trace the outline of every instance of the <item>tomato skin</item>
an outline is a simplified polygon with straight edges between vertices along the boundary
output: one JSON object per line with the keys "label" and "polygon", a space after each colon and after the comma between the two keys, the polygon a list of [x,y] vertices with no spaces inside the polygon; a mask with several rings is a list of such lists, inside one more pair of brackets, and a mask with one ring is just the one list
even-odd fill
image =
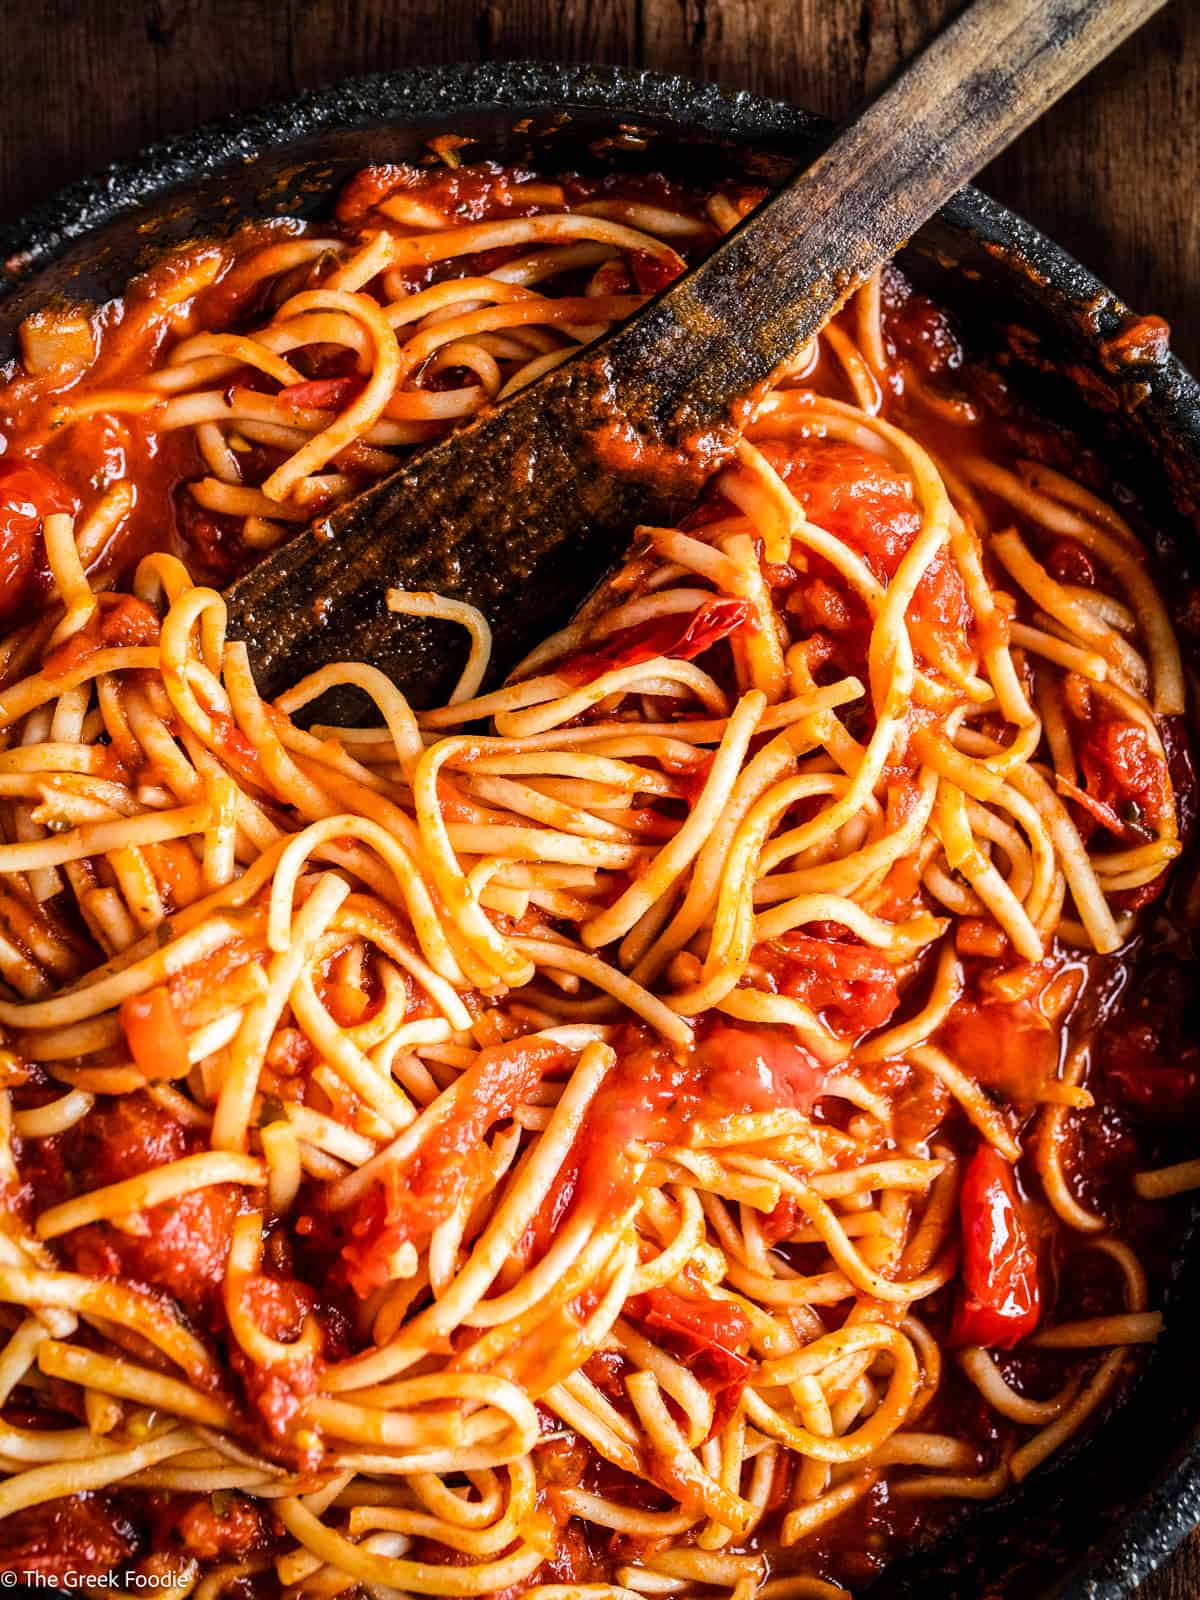
{"label": "tomato skin", "polygon": [[966,1166],[960,1198],[963,1292],[955,1309],[950,1335],[951,1344],[1010,1349],[1035,1330],[1041,1311],[1037,1258],[1021,1213],[1011,1168],[990,1145],[980,1144]]}
{"label": "tomato skin", "polygon": [[510,1116],[520,1101],[549,1073],[564,1062],[563,1047],[537,1038],[519,1038],[483,1049],[463,1077],[458,1102],[407,1160],[389,1166],[381,1178],[345,1216],[350,1238],[342,1247],[337,1274],[362,1299],[388,1281],[390,1256],[407,1241],[426,1240],[441,1221],[451,1214],[464,1185],[477,1173],[486,1135],[494,1123]]}
{"label": "tomato skin", "polygon": [[634,665],[661,655],[683,660],[692,660],[750,620],[751,608],[748,602],[736,599],[716,598],[702,604],[685,622],[678,616],[670,615],[621,630],[593,650],[580,651],[553,665],[552,671],[574,685],[583,685],[616,668]]}
{"label": "tomato skin", "polygon": [[637,1296],[629,1304],[630,1315],[647,1326],[670,1333],[682,1345],[692,1345],[694,1353],[715,1348],[727,1356],[735,1353],[733,1347],[747,1340],[751,1331],[749,1319],[739,1306],[732,1302],[716,1301],[706,1298],[687,1299],[671,1290],[660,1286]]}
{"label": "tomato skin", "polygon": [[135,1063],[148,1079],[176,1079],[186,1075],[189,1069],[187,1036],[176,1012],[169,992],[163,984],[138,995],[130,996],[120,1005],[119,1020]]}
{"label": "tomato skin", "polygon": [[40,537],[43,520],[51,513],[75,513],[76,501],[70,490],[52,473],[36,462],[19,459],[0,458],[0,620],[8,621],[34,599],[35,588],[45,571],[44,549]]}
{"label": "tomato skin", "polygon": [[1088,795],[1113,810],[1121,821],[1126,820],[1124,814],[1132,805],[1139,814],[1138,820],[1154,827],[1169,813],[1171,800],[1166,763],[1150,746],[1145,730],[1136,722],[1112,719],[1092,724],[1079,751],[1079,761]]}
{"label": "tomato skin", "polygon": [[701,1297],[688,1299],[664,1287],[657,1287],[631,1298],[625,1314],[662,1340],[694,1374],[715,1398],[714,1417],[710,1437],[719,1432],[739,1403],[744,1386],[755,1370],[755,1362],[733,1348],[748,1341],[751,1329],[750,1320],[738,1304]]}

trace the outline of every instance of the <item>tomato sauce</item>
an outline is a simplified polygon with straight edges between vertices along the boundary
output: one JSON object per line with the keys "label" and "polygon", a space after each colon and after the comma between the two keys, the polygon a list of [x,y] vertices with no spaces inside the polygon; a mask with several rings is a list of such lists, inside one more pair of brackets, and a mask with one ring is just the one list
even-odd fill
{"label": "tomato sauce", "polygon": [[135,1526],[102,1494],[85,1494],[51,1501],[18,1512],[0,1521],[0,1574],[16,1574],[28,1582],[27,1575],[34,1574],[45,1585],[101,1579],[128,1560],[139,1550],[141,1540]]}
{"label": "tomato sauce", "polygon": [[[216,1352],[261,1451],[301,1472],[319,1460],[296,1423],[324,1368],[362,1344],[362,1306],[387,1279],[394,1253],[428,1238],[484,1173],[484,1143],[543,1082],[560,1082],[568,1053],[538,1040],[492,1044],[469,1071],[452,1113],[345,1213],[332,1212],[307,1180],[295,1229],[271,1231],[264,1266],[245,1287],[244,1309],[266,1337],[292,1343],[315,1316],[320,1349],[306,1361],[260,1368],[232,1340],[221,1295],[232,1224],[249,1199],[234,1185],[214,1186],[145,1212],[143,1230],[93,1223],[56,1242],[65,1264],[95,1277],[125,1279],[172,1299]],[[93,564],[93,572],[126,575],[153,548],[178,552],[202,580],[224,585],[255,562],[236,519],[200,507],[187,486],[209,473],[190,427],[164,428],[160,408],[102,410],[64,425],[62,410],[145,375],[187,333],[248,327],[287,297],[326,280],[330,256],[259,277],[261,254],[304,235],[301,225],[272,222],[169,258],[88,319],[95,365],[13,373],[0,395],[0,623],[36,616],[50,585],[42,529],[49,512],[80,513],[119,480],[136,484],[135,504]],[[1131,1173],[1174,1154],[1176,1134],[1200,1118],[1195,963],[1171,906],[1162,925],[1102,969],[1055,949],[1039,970],[1025,970],[986,916],[957,922],[966,989],[935,1040],[1002,1110],[1013,1135],[1023,1140],[1069,1043],[1096,1035],[1086,1086],[1098,1106],[1072,1123],[1063,1158],[1072,1193],[1134,1244],[1155,1280],[1164,1254],[1161,1212],[1133,1195]],[[942,1343],[986,1342],[1013,1388],[1038,1399],[1054,1392],[1071,1369],[1068,1355],[1019,1346],[1043,1322],[1112,1311],[1123,1303],[1115,1265],[1053,1222],[1030,1154],[1011,1172],[994,1158],[938,1080],[888,1060],[858,1072],[864,1086],[891,1098],[896,1138],[949,1145],[967,1168],[956,1226],[962,1273],[920,1309]],[[599,1089],[564,1168],[516,1255],[533,1262],[582,1206],[618,1213],[633,1200],[632,1148],[655,1156],[705,1120],[792,1108],[842,1127],[850,1113],[824,1093],[832,1070],[782,1030],[708,1018],[682,1056],[637,1024],[616,1033],[617,1062]],[[895,366],[882,391],[883,411],[950,464],[973,454],[1056,463],[1087,482],[1104,474],[1062,435],[1025,415],[997,373],[968,365],[949,317],[889,267],[883,277],[883,334]],[[0,1570],[110,1572],[146,1546],[210,1561],[244,1560],[282,1545],[270,1512],[240,1495],[154,1494],[151,1498],[81,1495],[0,1522]],[[364,226],[413,232],[412,204],[455,225],[535,214],[567,199],[642,203],[701,213],[702,193],[653,175],[562,179],[486,164],[429,168],[397,164],[366,168],[343,190],[325,234],[354,239]],[[1186,731],[1167,722],[1161,757],[1138,725],[1079,690],[1067,706],[1079,782],[1060,786],[1081,833],[1127,849],[1158,828],[1173,789],[1185,840],[1195,823],[1197,791]],[[881,585],[894,576],[922,526],[909,477],[876,452],[813,431],[759,445],[813,521],[844,541]],[[203,1138],[142,1093],[105,1097],[66,1134],[17,1142],[19,1215],[155,1168],[206,1147]],[[904,977],[879,952],[835,925],[808,925],[754,949],[765,986],[804,1005],[847,1044],[913,1012],[924,998],[926,976]],[[601,1583],[645,1545],[561,1514],[555,1491],[576,1484],[655,1511],[672,1507],[668,1466],[651,1485],[612,1466],[546,1415],[555,1435],[538,1444],[539,1494],[558,1541],[540,1582]],[[717,1430],[755,1370],[745,1312],[696,1290],[653,1289],[629,1302],[625,1315],[683,1363],[713,1395]],[[871,619],[861,600],[825,560],[765,570],[777,609],[808,642],[817,681],[865,671]],[[746,601],[716,598],[692,615],[633,626],[553,666],[573,686],[661,653],[720,671],[730,643],[756,624]],[[803,1547],[806,1569],[859,1584],[954,1512],[896,1496],[881,1479],[853,1509]],[[246,946],[237,941],[122,1011],[119,1053],[153,1080],[179,1077],[181,1028],[246,961]],[[961,668],[981,641],[956,565],[942,549],[922,577],[910,611],[920,652],[935,667]],[[1017,1437],[948,1360],[941,1389],[920,1426],[969,1441],[980,1472],[996,1464]],[[103,593],[90,621],[46,660],[50,675],[66,673],[100,649],[153,644],[159,629],[151,606]],[[346,353],[318,347],[294,356],[301,378],[275,396],[290,411],[337,410],[357,397],[363,382]],[[637,252],[606,270],[605,293],[657,293],[717,238],[707,223],[670,253]],[[262,1090],[304,1104],[319,1057],[297,1027],[274,1039]],[[1062,584],[1102,588],[1104,568],[1078,541],[1026,528],[1049,572]],[[250,742],[230,718],[213,709],[217,749],[252,793],[276,802]],[[358,988],[327,970],[319,994],[344,1027],[371,1017],[382,998],[369,973]],[[805,1217],[787,1195],[758,1224],[764,1240],[800,1263]],[[405,271],[409,293],[461,272],[494,270],[518,251],[501,249]],[[640,440],[614,417],[594,441],[614,472],[648,466]],[[602,1349],[586,1363],[586,1375],[626,1415],[625,1359]],[[1109,342],[1114,364],[1154,358],[1162,330],[1149,318]],[[199,893],[199,882],[166,850],[152,858],[176,907]],[[247,484],[259,483],[285,457],[282,448],[253,442],[240,459]],[[846,374],[827,350],[805,381],[825,393],[852,399]],[[898,862],[880,893],[902,908],[916,893],[913,863]],[[80,1393],[59,1383],[39,1421],[79,1415]],[[734,510],[710,491],[682,525],[698,529]],[[474,809],[448,782],[441,791],[448,820],[474,820]],[[42,1104],[52,1091],[32,1069],[13,1104]],[[242,367],[219,386],[268,393],[274,386]],[[915,796],[911,773],[895,772],[892,820]],[[784,1461],[770,1490],[780,1513],[793,1487]],[[1112,897],[1132,910],[1161,891],[1160,883]],[[691,801],[707,777],[708,757],[682,774]],[[355,487],[366,480],[353,450],[334,463]],[[444,1546],[417,1539],[411,1555],[452,1562]],[[763,196],[749,187],[726,195],[741,213]],[[841,713],[855,738],[869,731],[858,707]],[[1079,968],[1064,1009],[1053,985]],[[332,1110],[350,1124],[358,1108],[349,1096]],[[433,389],[462,381],[453,369],[429,380]],[[774,1520],[756,1541],[773,1550]]]}
{"label": "tomato sauce", "polygon": [[49,586],[49,570],[40,536],[41,524],[50,513],[74,514],[78,504],[67,484],[37,462],[0,458],[0,622],[7,623],[43,598]]}
{"label": "tomato sauce", "polygon": [[347,1217],[344,1225],[349,1237],[341,1252],[341,1270],[354,1291],[363,1297],[388,1279],[390,1257],[400,1247],[416,1239],[427,1240],[439,1223],[449,1217],[465,1186],[481,1173],[484,1137],[495,1123],[508,1117],[544,1076],[563,1064],[565,1051],[548,1041],[518,1040],[484,1050],[464,1076],[457,1104],[407,1160],[392,1164]]}
{"label": "tomato sauce", "polygon": [[775,991],[805,1003],[834,1032],[846,1038],[858,1038],[885,1025],[901,1002],[895,969],[882,954],[839,930],[834,938],[821,938],[795,931],[755,948],[754,960],[770,975]]}
{"label": "tomato sauce", "polygon": [[614,1043],[617,1059],[589,1107],[585,1124],[526,1242],[526,1250],[541,1255],[574,1205],[590,1205],[609,1215],[625,1207],[633,1197],[634,1170],[630,1155],[631,1146],[651,1151],[672,1144],[686,1144],[693,1125],[705,1119],[774,1111],[784,1105],[810,1111],[821,1095],[826,1071],[802,1046],[792,1043],[780,1029],[744,1027],[715,1020],[705,1025],[696,1048],[681,1057],[641,1026],[624,1025]]}

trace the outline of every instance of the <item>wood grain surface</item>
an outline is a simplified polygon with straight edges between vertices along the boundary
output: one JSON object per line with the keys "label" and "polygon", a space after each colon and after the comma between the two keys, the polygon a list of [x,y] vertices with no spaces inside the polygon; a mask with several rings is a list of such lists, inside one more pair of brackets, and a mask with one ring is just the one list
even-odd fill
{"label": "wood grain surface", "polygon": [[[880,83],[957,7],[957,0],[36,0],[0,0],[0,216],[8,219],[70,179],[196,122],[351,73],[458,60],[534,58],[613,63],[676,71],[794,100],[835,117]],[[1200,369],[1200,0],[1173,0],[1159,16],[986,171],[981,185],[1058,239],[1139,310],[1159,312],[1172,323],[1175,349],[1194,370]],[[1200,1533],[1138,1592],[1137,1600],[1196,1600],[1200,1595]]]}

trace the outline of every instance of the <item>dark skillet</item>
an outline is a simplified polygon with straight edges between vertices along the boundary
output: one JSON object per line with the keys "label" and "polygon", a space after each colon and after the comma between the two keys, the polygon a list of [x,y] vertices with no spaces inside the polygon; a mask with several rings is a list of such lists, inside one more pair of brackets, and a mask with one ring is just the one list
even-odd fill
{"label": "dark skillet", "polygon": [[[694,180],[700,172],[779,182],[821,133],[822,123],[797,108],[676,78],[610,69],[513,64],[439,68],[356,79],[181,137],[69,188],[0,233],[0,360],[7,358],[20,317],[52,296],[107,298],[167,245],[227,229],[239,220],[278,214],[320,216],[337,184],[365,162],[417,158],[437,132],[452,131],[479,140],[468,155],[523,161],[542,168],[651,167]],[[911,277],[957,314],[972,354],[995,361],[1016,388],[1096,450],[1146,513],[1172,594],[1193,564],[1200,519],[1200,386],[1170,357],[1149,352],[1132,360],[1111,343],[1131,319],[1128,309],[1072,258],[1018,217],[968,188],[924,228],[902,258]],[[1113,1600],[1127,1595],[1200,1518],[1200,1262],[1188,1262],[1196,1219],[1184,1206],[1175,1214],[1165,1306],[1168,1330],[1121,1408],[1081,1443],[1004,1500],[968,1515],[932,1547],[894,1562],[871,1588],[872,1600]]]}

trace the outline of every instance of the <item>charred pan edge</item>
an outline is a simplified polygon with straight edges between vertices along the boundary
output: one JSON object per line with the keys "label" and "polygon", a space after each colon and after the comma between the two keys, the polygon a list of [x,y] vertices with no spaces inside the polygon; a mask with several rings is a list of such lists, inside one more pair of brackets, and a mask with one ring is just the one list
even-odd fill
{"label": "charred pan edge", "polygon": [[0,224],[0,291],[7,292],[54,259],[70,244],[132,208],[160,198],[171,189],[320,133],[395,122],[410,125],[453,114],[459,107],[490,107],[521,112],[570,106],[699,124],[711,133],[791,140],[815,133],[821,122],[799,108],[675,76],[628,69],[520,62],[501,64],[461,64],[351,77],[245,114],[234,114],[144,149],[128,162],[118,162],[65,188],[11,224]]}
{"label": "charred pan edge", "polygon": [[[39,275],[85,247],[91,235],[153,203],[187,217],[191,191],[203,180],[236,175],[256,158],[358,129],[434,126],[467,110],[503,122],[562,109],[609,119],[609,127],[644,118],[678,141],[698,134],[795,154],[819,135],[824,124],[799,108],[687,79],[624,69],[517,63],[436,67],[350,79],[177,137],[68,187],[0,231],[0,294],[39,290]],[[1121,1600],[1200,1522],[1200,1350],[1187,1325],[1200,1313],[1200,1263],[1187,1264],[1200,1242],[1195,1216],[1175,1233],[1167,1300],[1173,1324],[1132,1398],[1098,1433],[1004,1502],[977,1512],[952,1535],[891,1565],[871,1591],[876,1600],[907,1600],[933,1592],[942,1600],[973,1600],[983,1592],[1007,1600]],[[1001,357],[1036,378],[1043,410],[1080,417],[1093,444],[1114,449],[1118,472],[1138,484],[1139,496],[1163,534],[1159,550],[1173,566],[1194,558],[1200,519],[1200,387],[1169,354],[1117,370],[1105,361],[1104,345],[1130,321],[1128,308],[1066,252],[1014,214],[968,187],[919,234],[905,263],[953,307],[952,286],[961,285],[967,318]]]}

